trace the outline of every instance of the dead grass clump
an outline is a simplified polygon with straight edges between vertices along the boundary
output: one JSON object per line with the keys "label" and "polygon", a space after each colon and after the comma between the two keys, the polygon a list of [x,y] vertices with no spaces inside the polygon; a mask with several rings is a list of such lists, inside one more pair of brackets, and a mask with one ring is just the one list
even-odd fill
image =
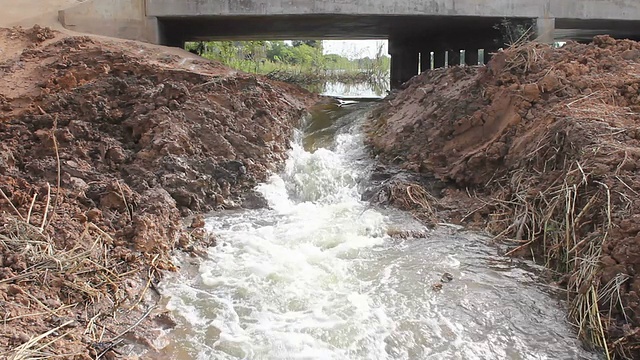
{"label": "dead grass clump", "polygon": [[[117,312],[123,313],[122,309],[125,304],[132,305],[123,312],[131,313],[144,294],[144,289],[139,298],[131,299],[123,282],[139,271],[137,267],[114,257],[108,249],[107,243],[114,243],[110,236],[91,222],[86,222],[84,230],[72,249],[58,249],[46,230],[47,216],[43,216],[42,225],[37,226],[30,224],[35,197],[25,218],[10,201],[10,206],[15,212],[15,216],[4,215],[5,224],[0,230],[0,254],[14,262],[13,268],[19,270],[11,276],[0,279],[0,286],[9,286],[12,293],[28,298],[28,307],[20,311],[7,308],[2,322],[4,327],[14,327],[24,320],[48,318],[59,319],[53,327],[37,335],[24,338],[19,346],[14,347],[7,355],[10,360],[59,357],[70,358],[84,355],[85,351],[61,354],[57,342],[71,338],[80,330],[91,342],[88,347],[95,348],[94,344],[112,344],[101,351],[94,351],[96,356],[100,357],[117,345],[116,341],[126,333],[124,332],[109,341],[105,341],[105,330],[115,334],[117,328],[109,329],[104,324],[110,318],[114,319]],[[30,292],[34,288],[43,290],[48,296]],[[156,275],[157,270],[151,266],[149,272],[150,279]],[[87,325],[83,329],[78,327],[78,321]],[[80,316],[73,316],[75,310],[80,310]],[[60,300],[49,301],[51,295]],[[49,209],[48,200],[45,209]],[[87,345],[80,345],[83,350]],[[8,199],[3,192],[3,198]]]}
{"label": "dead grass clump", "polygon": [[[597,154],[615,154],[615,142],[590,137],[585,134],[604,134],[603,124],[584,122],[574,118],[558,121],[536,145],[537,151],[529,152],[528,156],[520,161],[518,169],[500,183],[506,184],[494,200],[494,206],[502,210],[494,212],[488,226],[489,231],[510,239],[517,244],[508,254],[521,254],[528,252],[535,260],[543,262],[561,278],[565,279],[570,310],[570,317],[579,330],[579,336],[589,344],[603,349],[611,356],[616,345],[610,337],[608,328],[619,309],[625,310],[621,298],[621,287],[629,279],[629,275],[621,274],[603,286],[600,281],[601,261],[604,247],[608,244],[616,215],[628,207],[625,203],[634,196],[634,190],[616,181],[616,186],[612,182],[619,174],[620,164],[615,174],[602,173]],[[625,316],[628,324],[630,319]]]}
{"label": "dead grass clump", "polygon": [[[523,121],[506,141],[512,144],[505,159],[506,175],[493,181],[490,193],[493,197],[487,230],[515,244],[509,255],[529,255],[552,270],[561,283],[566,285],[571,319],[579,330],[580,337],[588,344],[606,351],[608,358],[632,359],[640,354],[637,317],[632,309],[635,287],[630,280],[635,272],[635,252],[627,252],[626,257],[616,256],[637,233],[632,230],[627,231],[622,223],[637,213],[640,186],[635,171],[638,158],[638,112],[634,110],[636,105],[638,84],[635,78],[620,80],[622,73],[635,73],[640,67],[637,62],[619,61],[607,56],[618,51],[632,53],[639,44],[604,37],[594,39],[595,47],[572,44],[558,51],[536,43],[517,43],[497,55],[488,66],[489,73],[504,84],[519,84],[516,91],[526,86],[538,88],[522,97],[532,109],[522,113]],[[603,258],[611,259],[613,265],[603,264]]]}
{"label": "dead grass clump", "polygon": [[420,184],[411,182],[393,181],[388,187],[388,194],[389,204],[399,209],[411,212],[417,218],[428,223],[437,224],[437,216],[435,208],[438,200],[433,196]]}
{"label": "dead grass clump", "polygon": [[[611,217],[610,191],[606,185],[593,180],[590,174],[581,173],[580,166],[577,162],[567,170],[555,183],[540,191],[532,192],[530,185],[535,182],[535,177],[522,171],[513,176],[520,182],[516,185],[516,191],[507,199],[495,199],[500,206],[508,209],[501,218],[495,217],[490,224],[495,230],[502,229],[498,236],[509,236],[520,244],[507,254],[514,254],[524,249],[528,250],[534,259],[541,260],[558,274],[570,274],[567,286],[571,308],[570,314],[580,331],[580,336],[591,344],[606,349],[607,345],[605,333],[601,323],[599,304],[599,288],[596,279],[603,247],[612,226]],[[577,171],[582,176],[574,177]]]}

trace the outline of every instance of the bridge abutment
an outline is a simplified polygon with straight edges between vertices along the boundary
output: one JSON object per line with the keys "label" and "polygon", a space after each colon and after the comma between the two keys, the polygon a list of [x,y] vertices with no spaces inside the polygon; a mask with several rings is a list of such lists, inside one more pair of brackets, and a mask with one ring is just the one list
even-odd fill
{"label": "bridge abutment", "polygon": [[431,51],[429,48],[428,50],[420,51],[420,72],[423,72],[431,69]]}
{"label": "bridge abutment", "polygon": [[536,41],[549,44],[553,43],[555,39],[555,18],[538,18],[536,22],[536,37],[537,35]]}
{"label": "bridge abutment", "polygon": [[59,21],[67,29],[99,35],[155,43],[160,43],[160,31],[157,18],[146,16],[146,0],[89,0],[58,12]]}

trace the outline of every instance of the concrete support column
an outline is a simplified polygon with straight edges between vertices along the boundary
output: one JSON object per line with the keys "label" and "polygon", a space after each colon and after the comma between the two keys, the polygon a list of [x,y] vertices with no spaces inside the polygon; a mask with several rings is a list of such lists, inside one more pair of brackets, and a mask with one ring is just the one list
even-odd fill
{"label": "concrete support column", "polygon": [[173,47],[184,48],[187,39],[182,38],[179,33],[166,28],[164,22],[158,21],[158,43],[161,45]]}
{"label": "concrete support column", "polygon": [[146,0],[86,0],[70,6],[58,12],[58,19],[65,28],[78,32],[88,33],[125,39],[155,43],[160,43],[157,17],[146,15]]}
{"label": "concrete support column", "polygon": [[556,38],[554,36],[555,32],[555,18],[538,18],[536,24],[536,41],[543,43],[552,44]]}
{"label": "concrete support column", "polygon": [[418,57],[419,52],[409,48],[396,48],[392,54],[391,52],[391,88],[396,89],[414,76],[418,74],[419,56]]}
{"label": "concrete support column", "polygon": [[474,66],[478,65],[479,59],[479,54],[478,49],[469,49],[465,51],[465,59],[466,65],[470,66]]}

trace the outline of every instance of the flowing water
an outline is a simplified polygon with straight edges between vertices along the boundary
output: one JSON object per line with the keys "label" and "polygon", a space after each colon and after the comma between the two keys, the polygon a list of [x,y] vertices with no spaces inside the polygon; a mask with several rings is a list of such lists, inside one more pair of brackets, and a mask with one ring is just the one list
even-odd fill
{"label": "flowing water", "polygon": [[333,81],[325,81],[303,85],[310,91],[327,96],[342,98],[363,99],[367,99],[382,98],[388,94],[390,79],[388,78],[372,78],[365,82],[356,82],[348,83]]}
{"label": "flowing water", "polygon": [[[537,282],[533,265],[500,257],[485,237],[448,226],[429,231],[422,238],[394,239],[386,234],[391,230],[426,230],[404,212],[373,207],[360,199],[373,163],[363,146],[359,124],[370,105],[357,103],[320,110],[298,136],[282,173],[276,175],[257,188],[269,201],[271,209],[232,211],[212,214],[206,227],[217,234],[218,245],[208,250],[208,258],[196,264],[181,258],[182,272],[163,282],[166,305],[178,319],[180,325],[159,342],[168,358],[184,359],[596,359],[601,357],[582,349],[565,317],[565,311],[557,298]],[[446,272],[454,278],[437,292],[432,287]]]}

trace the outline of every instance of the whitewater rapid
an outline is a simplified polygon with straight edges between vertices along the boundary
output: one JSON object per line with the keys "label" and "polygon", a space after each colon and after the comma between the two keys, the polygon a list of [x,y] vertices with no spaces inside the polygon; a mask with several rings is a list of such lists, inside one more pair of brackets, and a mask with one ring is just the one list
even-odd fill
{"label": "whitewater rapid", "polygon": [[[269,201],[270,209],[230,211],[213,214],[205,226],[217,236],[218,245],[209,249],[206,260],[196,263],[185,257],[175,259],[184,269],[162,283],[166,306],[178,320],[178,327],[159,339],[157,345],[167,357],[175,359],[544,359],[596,359],[600,357],[582,349],[568,323],[559,300],[537,282],[533,265],[504,258],[482,236],[448,227],[428,230],[401,211],[376,208],[360,199],[367,182],[372,164],[364,148],[358,124],[368,107],[359,104],[313,133],[298,134],[284,170],[256,189]],[[395,239],[387,235],[389,229],[418,230],[426,235],[421,238]],[[431,288],[446,272],[454,278],[439,291]]]}

